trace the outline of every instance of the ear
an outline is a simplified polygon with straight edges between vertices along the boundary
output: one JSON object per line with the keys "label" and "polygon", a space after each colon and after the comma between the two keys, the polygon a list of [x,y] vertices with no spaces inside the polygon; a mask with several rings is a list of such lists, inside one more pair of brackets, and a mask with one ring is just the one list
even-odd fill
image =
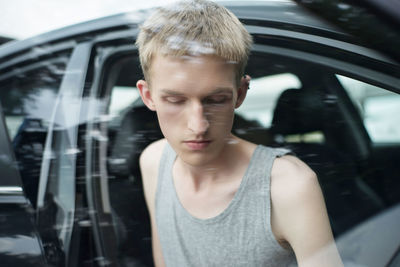
{"label": "ear", "polygon": [[148,84],[145,80],[138,80],[136,86],[139,90],[140,95],[144,103],[150,110],[155,111],[155,105],[153,100],[151,94]]}
{"label": "ear", "polygon": [[238,89],[238,94],[235,107],[236,108],[240,107],[246,96],[248,88],[249,90],[249,85],[251,78],[249,75],[244,75],[241,79],[240,81],[240,85]]}

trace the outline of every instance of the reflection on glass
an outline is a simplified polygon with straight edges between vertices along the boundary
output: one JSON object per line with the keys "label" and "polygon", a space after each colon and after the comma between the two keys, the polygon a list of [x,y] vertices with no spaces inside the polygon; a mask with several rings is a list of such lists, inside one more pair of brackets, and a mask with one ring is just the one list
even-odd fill
{"label": "reflection on glass", "polygon": [[111,101],[109,108],[109,115],[114,116],[115,116],[121,112],[133,103],[139,98],[139,93],[136,87],[119,86],[115,86],[112,90]]}
{"label": "reflection on glass", "polygon": [[294,75],[290,73],[282,73],[284,74],[271,75],[252,79],[250,83],[250,89],[242,106],[237,109],[236,112],[248,120],[255,120],[263,126],[267,128],[271,126],[273,111],[276,102],[280,94],[284,91],[290,88],[294,88],[298,89],[302,86],[300,80]]}
{"label": "reflection on glass", "polygon": [[61,57],[58,62],[53,61],[51,64],[34,65],[25,67],[26,73],[19,69],[13,74],[13,70],[3,75],[4,79],[0,79],[0,99],[3,109],[8,131],[13,143],[14,153],[15,153],[24,187],[24,191],[34,207],[36,203],[39,179],[44,146],[47,134],[47,129],[54,107],[66,64],[66,58]]}
{"label": "reflection on glass", "polygon": [[336,76],[358,109],[363,120],[367,131],[373,142],[378,143],[392,142],[396,143],[400,143],[400,117],[392,115],[394,114],[399,114],[400,110],[400,96],[397,94],[369,84],[348,77],[337,75]]}

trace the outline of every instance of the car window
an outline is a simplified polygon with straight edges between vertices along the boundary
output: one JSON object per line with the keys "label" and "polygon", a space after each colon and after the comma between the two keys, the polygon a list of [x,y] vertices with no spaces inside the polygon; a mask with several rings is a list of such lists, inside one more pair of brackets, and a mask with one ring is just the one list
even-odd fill
{"label": "car window", "polygon": [[24,188],[25,193],[33,205],[36,206],[37,191],[44,146],[47,134],[47,130],[50,119],[53,112],[57,96],[69,56],[69,54],[64,54],[56,58],[39,61],[27,66],[17,67],[1,74],[0,77],[0,100],[3,107],[7,128],[18,164]]}
{"label": "car window", "polygon": [[358,109],[366,129],[370,137],[374,143],[386,143],[391,142],[396,143],[400,143],[400,117],[394,115],[400,113],[400,95],[367,83],[341,75],[336,76]]}
{"label": "car window", "polygon": [[251,80],[251,85],[244,102],[236,111],[236,113],[249,120],[255,120],[264,127],[269,128],[272,123],[273,112],[277,99],[282,92],[290,88],[300,89],[301,83],[297,76],[291,73],[282,73],[266,76],[258,77]]}
{"label": "car window", "polygon": [[[314,65],[304,66],[304,62],[288,61],[275,56],[272,60],[268,54],[258,54],[251,57],[246,71],[252,78],[247,96],[242,106],[236,110],[233,132],[240,137],[261,145],[286,147],[303,160],[318,174],[326,199],[335,235],[340,234],[379,209],[379,201],[365,204],[364,209],[359,201],[353,200],[359,193],[354,179],[359,176],[354,157],[345,151],[346,145],[342,140],[348,138],[344,128],[352,128],[348,125],[338,125],[345,120],[338,106],[327,105],[327,99],[335,99],[328,90],[329,86],[323,81],[335,75],[329,71],[321,68],[317,73]],[[99,128],[103,129],[102,136],[107,136],[106,170],[108,196],[110,201],[114,229],[118,242],[117,248],[120,262],[140,262],[151,266],[151,242],[150,225],[142,188],[141,174],[138,163],[141,152],[150,143],[163,137],[158,124],[156,113],[148,109],[140,99],[135,83],[142,76],[136,55],[128,55],[115,60],[110,60],[110,64],[105,63],[103,97],[108,100],[109,105],[104,114],[108,119],[106,124]],[[300,71],[295,70],[299,64],[305,67]],[[342,181],[340,186],[336,184],[338,180]],[[354,209],[359,210],[354,216]],[[342,97],[337,93],[336,98]],[[342,206],[348,207],[344,211]]]}
{"label": "car window", "polygon": [[[399,159],[398,146],[394,145],[381,146],[377,149],[371,145],[372,133],[368,122],[379,105],[377,101],[370,105],[366,99],[357,102],[357,90],[354,82],[348,85],[343,82],[344,77],[336,74],[337,69],[321,65],[317,62],[280,55],[271,54],[267,47],[264,51],[260,47],[251,55],[247,68],[246,73],[252,77],[245,101],[236,111],[232,132],[242,138],[261,145],[285,148],[306,163],[317,175],[324,197],[334,236],[338,237],[362,222],[384,210],[388,206],[399,202],[398,191],[398,180],[390,176],[392,173],[399,174],[400,170],[394,162]],[[163,137],[159,127],[156,113],[148,109],[142,101],[135,85],[137,80],[142,78],[138,56],[134,51],[111,53],[109,49],[108,59],[104,59],[101,80],[102,87],[99,93],[99,102],[108,103],[100,115],[107,119],[95,127],[104,141],[96,157],[105,164],[94,173],[106,178],[107,182],[103,189],[101,196],[103,203],[109,200],[113,229],[116,239],[116,246],[107,243],[103,245],[118,255],[118,260],[123,266],[133,263],[151,266],[152,262],[150,225],[146,204],[144,199],[139,161],[140,154],[150,143]],[[384,96],[392,96],[382,88],[375,87]],[[387,130],[387,137],[394,135]],[[359,81],[354,78],[346,78],[352,81]]]}
{"label": "car window", "polygon": [[14,139],[21,125],[25,122],[30,120],[35,121],[39,121],[41,125],[47,125],[51,115],[52,108],[54,105],[57,94],[66,65],[68,57],[63,57],[54,62],[49,62],[48,66],[38,68],[24,72],[18,70],[11,72],[3,79],[0,78],[0,94],[8,130],[11,138]]}
{"label": "car window", "polygon": [[112,89],[111,102],[109,108],[109,115],[114,116],[119,116],[119,114],[123,113],[127,108],[139,98],[139,93],[136,87],[130,86],[132,87],[126,86],[114,86]]}
{"label": "car window", "polygon": [[2,173],[2,176],[0,180],[0,185],[2,191],[13,191],[17,193],[22,193],[22,186],[18,170],[16,167],[14,154],[12,151],[8,133],[6,128],[3,114],[1,104],[0,102],[0,169]]}

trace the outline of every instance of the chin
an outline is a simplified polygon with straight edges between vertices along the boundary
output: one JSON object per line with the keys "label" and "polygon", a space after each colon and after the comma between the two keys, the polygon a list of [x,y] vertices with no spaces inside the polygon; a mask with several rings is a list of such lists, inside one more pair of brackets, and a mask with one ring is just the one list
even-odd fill
{"label": "chin", "polygon": [[182,143],[174,144],[173,148],[180,159],[187,164],[193,166],[200,167],[215,162],[221,155],[222,151],[224,147],[224,143],[220,142],[212,141],[207,147],[201,148],[194,148],[186,145]]}
{"label": "chin", "polygon": [[196,151],[197,152],[187,152],[179,153],[179,158],[184,162],[189,165],[196,167],[200,167],[211,163],[215,160],[216,156],[214,153],[204,153]]}

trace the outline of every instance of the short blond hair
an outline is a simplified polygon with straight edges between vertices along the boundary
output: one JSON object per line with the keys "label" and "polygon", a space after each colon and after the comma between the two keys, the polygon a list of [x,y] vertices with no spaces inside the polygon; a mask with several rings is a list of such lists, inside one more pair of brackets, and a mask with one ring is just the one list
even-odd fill
{"label": "short blond hair", "polygon": [[144,22],[142,26],[136,42],[139,50],[140,61],[145,79],[149,81],[149,73],[151,66],[151,61],[156,53],[160,53],[164,55],[177,57],[186,56],[214,55],[218,56],[231,63],[237,64],[236,72],[237,82],[244,73],[252,43],[252,37],[244,27],[235,15],[224,7],[213,2],[205,0],[192,0],[190,1],[181,1],[169,6],[157,8],[153,14]]}

